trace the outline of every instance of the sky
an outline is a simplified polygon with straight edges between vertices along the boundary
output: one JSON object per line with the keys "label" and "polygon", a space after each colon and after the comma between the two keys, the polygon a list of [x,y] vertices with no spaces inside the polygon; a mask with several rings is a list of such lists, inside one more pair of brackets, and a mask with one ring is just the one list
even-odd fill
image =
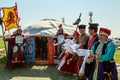
{"label": "sky", "polygon": [[[110,37],[120,37],[120,18],[120,0],[0,0],[0,8],[5,7],[11,7],[15,5],[15,1],[17,3],[18,11],[18,15],[20,16],[21,20],[19,24],[22,26],[24,26],[32,22],[38,21],[42,19],[52,19],[61,20],[64,16],[65,20],[65,23],[70,25],[74,25],[73,24],[77,18],[78,18],[80,13],[82,13],[81,17],[81,21],[80,24],[83,24],[88,25],[89,17],[89,12],[93,12],[93,23],[99,23],[99,28],[102,27],[104,27],[110,29],[111,31],[112,32]],[[2,34],[2,31],[0,27],[0,34]],[[87,27],[88,29],[88,26]],[[87,32],[88,34],[88,31]]]}

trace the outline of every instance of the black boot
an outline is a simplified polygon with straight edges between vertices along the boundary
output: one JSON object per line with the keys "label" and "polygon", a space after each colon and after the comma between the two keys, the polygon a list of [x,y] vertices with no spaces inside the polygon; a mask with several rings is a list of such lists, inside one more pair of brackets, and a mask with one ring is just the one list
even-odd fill
{"label": "black boot", "polygon": [[77,79],[80,80],[85,80],[87,79],[83,76],[81,76]]}

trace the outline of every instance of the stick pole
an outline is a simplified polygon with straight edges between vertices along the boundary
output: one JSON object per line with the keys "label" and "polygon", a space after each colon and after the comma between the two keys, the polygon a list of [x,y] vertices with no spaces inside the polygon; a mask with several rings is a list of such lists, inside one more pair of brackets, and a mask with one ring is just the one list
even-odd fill
{"label": "stick pole", "polygon": [[5,39],[4,30],[2,22],[3,22],[1,16],[1,9],[0,11],[0,24],[2,28],[3,40],[5,48],[6,54],[7,56],[7,49]]}

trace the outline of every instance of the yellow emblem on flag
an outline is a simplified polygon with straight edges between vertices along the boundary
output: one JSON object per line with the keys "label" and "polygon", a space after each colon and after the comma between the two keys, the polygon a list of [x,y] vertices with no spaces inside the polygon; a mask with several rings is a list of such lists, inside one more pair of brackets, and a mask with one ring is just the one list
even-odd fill
{"label": "yellow emblem on flag", "polygon": [[5,30],[10,30],[12,28],[18,28],[19,27],[18,24],[18,19],[17,6],[12,6],[14,7],[6,8],[2,8],[3,12],[3,15],[2,20],[5,26]]}

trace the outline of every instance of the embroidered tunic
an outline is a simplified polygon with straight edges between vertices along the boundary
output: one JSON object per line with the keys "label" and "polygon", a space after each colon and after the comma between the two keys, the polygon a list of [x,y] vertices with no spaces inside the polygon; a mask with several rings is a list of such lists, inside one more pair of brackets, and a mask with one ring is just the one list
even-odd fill
{"label": "embroidered tunic", "polygon": [[91,80],[118,80],[117,69],[116,70],[116,65],[113,58],[114,56],[115,50],[115,46],[113,42],[109,39],[108,38],[105,42],[101,41],[103,42],[97,42],[92,46],[91,50],[93,54],[97,55],[98,59],[98,61],[96,61],[95,67],[93,75],[93,79]]}

